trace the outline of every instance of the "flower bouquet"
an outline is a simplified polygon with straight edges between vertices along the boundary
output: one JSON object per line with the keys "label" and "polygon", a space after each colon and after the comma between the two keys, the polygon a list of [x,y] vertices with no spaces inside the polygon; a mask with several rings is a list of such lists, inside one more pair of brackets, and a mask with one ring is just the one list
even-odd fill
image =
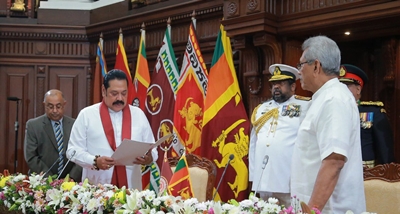
{"label": "flower bouquet", "polygon": [[52,177],[44,178],[42,174],[34,174],[29,176],[21,174],[13,175],[4,172],[0,177],[0,206],[8,210],[8,212],[16,211],[24,213],[50,213],[54,214],[69,213],[75,214],[80,213],[89,214],[93,213],[100,214],[104,213],[131,214],[142,213],[140,214],[154,213],[203,214],[207,213],[214,214],[243,213],[272,214],[295,214],[302,213],[300,206],[285,208],[279,204],[277,199],[271,198],[265,201],[251,194],[248,199],[239,202],[231,199],[228,203],[213,201],[200,202],[195,198],[183,200],[180,196],[177,197],[165,194],[158,196],[155,192],[148,190],[140,191],[136,189],[118,188],[116,186],[108,184],[104,185],[90,185],[87,180],[80,183],[75,182],[67,177],[60,180],[56,180]]}

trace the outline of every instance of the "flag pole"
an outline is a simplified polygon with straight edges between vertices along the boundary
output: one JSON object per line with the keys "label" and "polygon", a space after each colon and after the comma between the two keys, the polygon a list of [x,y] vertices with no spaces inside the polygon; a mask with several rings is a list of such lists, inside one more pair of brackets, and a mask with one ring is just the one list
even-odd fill
{"label": "flag pole", "polygon": [[191,15],[192,19],[191,17],[193,25],[195,30],[197,29],[196,22],[196,17],[195,19],[196,13],[194,9]]}

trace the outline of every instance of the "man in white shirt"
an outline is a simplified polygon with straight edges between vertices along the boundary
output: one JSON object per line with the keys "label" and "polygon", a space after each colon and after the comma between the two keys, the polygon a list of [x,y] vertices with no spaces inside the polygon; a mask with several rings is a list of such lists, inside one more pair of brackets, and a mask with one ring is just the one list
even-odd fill
{"label": "man in white shirt", "polygon": [[268,67],[272,76],[269,81],[271,84],[272,99],[266,101],[255,108],[252,115],[251,120],[253,126],[250,139],[249,160],[249,180],[252,181],[252,190],[260,194],[260,197],[266,200],[270,197],[275,197],[286,207],[290,206],[291,202],[290,193],[290,187],[291,157],[299,126],[307,111],[310,98],[294,95],[296,87],[296,81],[299,77],[297,68],[282,64],[275,64]]}
{"label": "man in white shirt", "polygon": [[359,113],[353,96],[344,84],[340,83],[338,79],[340,64],[340,50],[334,41],[324,36],[317,36],[307,39],[302,46],[303,52],[298,65],[302,88],[313,93],[311,104],[305,117],[299,128],[294,150],[292,162],[291,194],[300,200],[306,202],[311,207],[315,207],[325,213],[345,213],[348,209],[356,213],[360,213],[366,210],[363,181],[363,174],[360,141]]}
{"label": "man in white shirt", "polygon": [[159,157],[155,148],[142,157],[137,157],[133,164],[128,166],[117,166],[111,157],[115,150],[121,143],[122,139],[130,139],[143,142],[154,142],[153,133],[146,117],[142,110],[136,107],[129,105],[126,101],[128,93],[128,81],[124,72],[120,70],[115,69],[108,72],[104,78],[104,82],[102,88],[103,101],[83,109],[79,114],[72,129],[67,154],[68,159],[72,157],[72,161],[83,167],[82,180],[88,178],[89,182],[93,184],[113,184],[119,187],[125,186],[129,188],[142,190],[141,177],[141,164],[146,165],[154,161]]}

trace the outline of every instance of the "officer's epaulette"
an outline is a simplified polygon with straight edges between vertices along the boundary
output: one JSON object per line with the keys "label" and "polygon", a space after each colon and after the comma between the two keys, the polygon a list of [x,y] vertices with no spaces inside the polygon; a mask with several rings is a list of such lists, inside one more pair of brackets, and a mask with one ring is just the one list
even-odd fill
{"label": "officer's epaulette", "polygon": [[311,97],[307,97],[303,96],[295,95],[295,99],[307,101],[310,101],[311,99]]}
{"label": "officer's epaulette", "polygon": [[370,105],[382,107],[384,106],[383,102],[379,101],[362,101],[361,100],[360,105],[368,105],[372,106]]}

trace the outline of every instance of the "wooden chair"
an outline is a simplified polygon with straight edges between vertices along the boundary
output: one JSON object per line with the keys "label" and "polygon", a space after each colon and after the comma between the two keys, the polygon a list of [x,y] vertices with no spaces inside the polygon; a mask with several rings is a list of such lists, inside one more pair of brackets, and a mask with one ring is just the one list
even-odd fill
{"label": "wooden chair", "polygon": [[[214,185],[216,177],[217,170],[215,164],[211,161],[209,159],[192,154],[186,154],[187,163],[189,168],[190,178],[192,183],[193,193],[196,198],[201,202],[209,200],[212,200],[213,194]],[[179,160],[179,157],[169,157],[168,160],[172,170],[173,172]]]}
{"label": "wooden chair", "polygon": [[364,168],[364,183],[366,202],[367,212],[371,212],[380,214],[393,213],[400,213],[400,163],[391,163],[389,164],[378,165],[372,168]]}

